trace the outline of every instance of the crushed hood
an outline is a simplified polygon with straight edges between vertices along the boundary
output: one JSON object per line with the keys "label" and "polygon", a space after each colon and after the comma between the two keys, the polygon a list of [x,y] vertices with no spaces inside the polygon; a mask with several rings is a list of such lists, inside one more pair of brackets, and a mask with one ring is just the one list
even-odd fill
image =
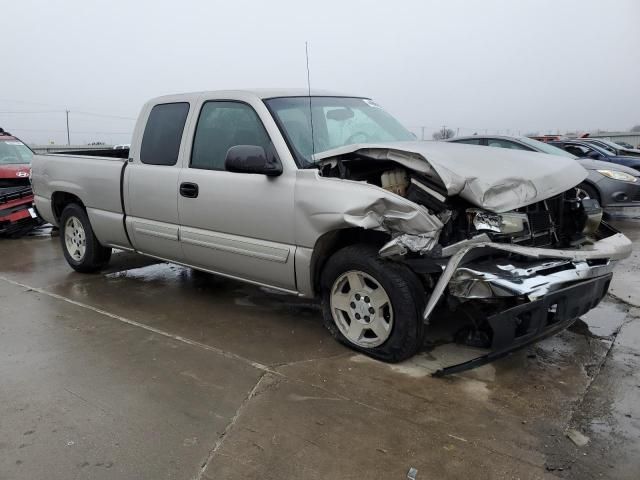
{"label": "crushed hood", "polygon": [[417,172],[425,174],[444,188],[449,196],[458,195],[476,206],[495,212],[505,212],[540,201],[561,193],[578,184],[587,177],[588,173],[576,160],[559,156],[527,151],[440,142],[421,142],[415,141],[349,145],[316,154],[313,158],[317,161],[329,161],[343,155],[353,154],[373,160],[391,160]]}

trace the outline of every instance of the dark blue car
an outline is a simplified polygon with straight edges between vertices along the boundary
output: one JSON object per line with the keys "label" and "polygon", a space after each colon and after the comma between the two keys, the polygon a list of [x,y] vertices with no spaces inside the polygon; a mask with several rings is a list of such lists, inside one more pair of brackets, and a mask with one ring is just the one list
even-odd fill
{"label": "dark blue car", "polygon": [[596,160],[604,161],[633,168],[640,171],[640,157],[634,156],[625,156],[617,155],[596,144],[589,142],[577,140],[561,140],[548,143],[562,149],[580,158],[586,157]]}

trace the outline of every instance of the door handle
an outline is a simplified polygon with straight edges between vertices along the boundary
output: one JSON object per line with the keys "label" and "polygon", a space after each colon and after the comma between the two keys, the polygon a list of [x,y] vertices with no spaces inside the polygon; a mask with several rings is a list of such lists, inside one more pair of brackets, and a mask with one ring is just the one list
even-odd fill
{"label": "door handle", "polygon": [[181,196],[188,198],[194,198],[198,197],[199,189],[197,184],[189,182],[185,182],[180,184],[179,192]]}

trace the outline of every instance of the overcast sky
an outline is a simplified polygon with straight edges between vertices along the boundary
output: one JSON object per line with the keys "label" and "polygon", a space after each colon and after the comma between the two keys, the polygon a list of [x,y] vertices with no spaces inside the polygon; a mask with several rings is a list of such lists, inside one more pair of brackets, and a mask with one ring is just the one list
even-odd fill
{"label": "overcast sky", "polygon": [[[297,1],[194,0],[166,1],[21,0],[1,2],[0,58],[0,125],[29,141],[66,143],[64,109],[70,109],[71,143],[92,141],[129,142],[133,120],[93,116],[79,112],[134,118],[147,98],[166,93],[248,87],[306,87],[304,41],[310,41],[311,86],[372,97],[409,127],[427,126],[428,135],[443,124],[467,133],[502,130],[510,133],[575,129],[627,129],[640,122],[640,0],[512,1],[365,1],[335,0]],[[27,114],[6,112],[43,112]]]}

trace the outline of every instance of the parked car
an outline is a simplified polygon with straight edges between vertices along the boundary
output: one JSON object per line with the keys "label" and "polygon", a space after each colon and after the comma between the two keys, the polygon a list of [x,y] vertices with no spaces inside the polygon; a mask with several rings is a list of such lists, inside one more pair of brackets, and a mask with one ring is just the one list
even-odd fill
{"label": "parked car", "polygon": [[424,331],[434,322],[468,322],[454,337],[487,349],[478,359],[441,370],[440,375],[479,365],[563,329],[597,304],[607,292],[615,262],[631,254],[631,241],[601,220],[602,211],[595,201],[576,198],[574,187],[585,180],[588,172],[572,159],[516,150],[481,148],[450,143],[414,141],[412,134],[371,99],[322,93],[311,96],[299,90],[212,91],[155,98],[143,107],[134,131],[129,160],[65,155],[35,155],[32,166],[37,208],[47,220],[61,227],[61,246],[69,266],[80,272],[93,272],[107,265],[113,248],[132,251],[304,297],[321,298],[325,326],[340,342],[375,358],[393,363],[410,357],[422,347]]}
{"label": "parked car", "polygon": [[617,141],[613,143],[615,143],[627,149],[635,150],[633,149],[637,148],[627,142],[621,141]]}
{"label": "parked car", "polygon": [[30,181],[30,165],[33,155],[32,150],[17,138],[0,128],[0,236],[19,236],[31,230],[42,222],[33,208],[34,199]]}
{"label": "parked car", "polygon": [[584,142],[596,145],[599,147],[608,151],[612,154],[618,156],[627,156],[640,157],[640,150],[636,149],[630,146],[632,148],[627,148],[609,140],[598,138],[592,138],[588,137],[579,139]]}
{"label": "parked car", "polygon": [[465,137],[457,137],[447,141],[455,143],[471,144],[537,152],[573,158],[589,172],[588,177],[577,186],[579,198],[592,198],[597,200],[601,206],[612,212],[623,212],[626,207],[640,207],[640,171],[631,168],[588,158],[580,158],[568,152],[549,143],[545,143],[526,137],[518,137],[487,135],[476,135]]}
{"label": "parked car", "polygon": [[582,140],[562,140],[550,142],[550,144],[566,151],[580,158],[584,157],[624,166],[632,168],[636,170],[640,170],[640,157],[615,155],[610,151],[592,142],[586,142]]}

